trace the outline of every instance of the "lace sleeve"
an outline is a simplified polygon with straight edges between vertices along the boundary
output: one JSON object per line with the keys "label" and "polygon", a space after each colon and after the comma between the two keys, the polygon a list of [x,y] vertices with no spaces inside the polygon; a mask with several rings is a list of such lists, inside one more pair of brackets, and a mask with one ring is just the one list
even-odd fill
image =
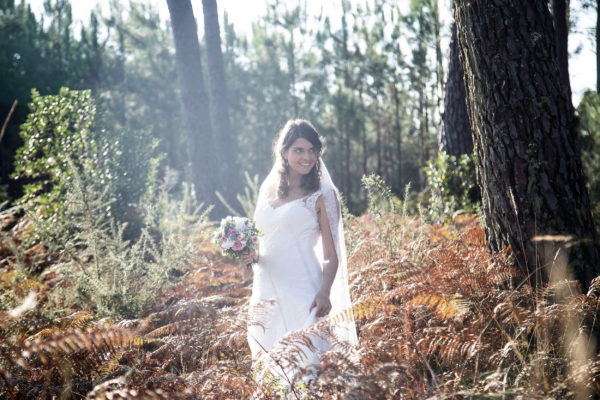
{"label": "lace sleeve", "polygon": [[325,209],[328,219],[331,232],[335,243],[337,243],[338,237],[338,226],[340,210],[336,192],[333,188],[325,186],[309,196],[306,200],[306,204],[309,209],[316,211],[316,201],[322,196],[324,201]]}
{"label": "lace sleeve", "polygon": [[325,208],[329,222],[330,229],[333,237],[334,243],[339,244],[339,239],[338,224],[340,220],[340,209],[339,202],[336,191],[332,188],[328,187],[322,190],[322,194],[324,202]]}
{"label": "lace sleeve", "polygon": [[316,211],[316,203],[319,197],[322,193],[321,189],[318,190],[307,197],[305,202],[308,208],[313,211]]}

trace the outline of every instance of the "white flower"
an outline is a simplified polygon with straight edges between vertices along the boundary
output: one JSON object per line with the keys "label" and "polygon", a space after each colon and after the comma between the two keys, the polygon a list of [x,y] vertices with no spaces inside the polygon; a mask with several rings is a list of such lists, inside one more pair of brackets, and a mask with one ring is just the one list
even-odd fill
{"label": "white flower", "polygon": [[239,232],[243,231],[246,225],[246,223],[247,219],[245,218],[236,217],[235,222],[235,224],[236,230],[241,231]]}
{"label": "white flower", "polygon": [[223,242],[221,242],[221,248],[224,250],[231,249],[234,243],[235,242],[231,240],[227,240]]}

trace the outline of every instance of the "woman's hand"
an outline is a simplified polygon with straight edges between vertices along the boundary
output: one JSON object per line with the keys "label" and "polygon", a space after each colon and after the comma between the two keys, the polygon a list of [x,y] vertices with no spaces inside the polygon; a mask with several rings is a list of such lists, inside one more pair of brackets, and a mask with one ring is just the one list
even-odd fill
{"label": "woman's hand", "polygon": [[316,308],[316,317],[318,318],[326,316],[330,311],[332,307],[329,297],[329,294],[319,290],[316,295],[310,307],[309,311],[312,311],[313,308]]}
{"label": "woman's hand", "polygon": [[242,253],[241,258],[241,262],[243,266],[246,266],[253,263],[258,261],[258,259],[257,254],[255,250],[247,250]]}

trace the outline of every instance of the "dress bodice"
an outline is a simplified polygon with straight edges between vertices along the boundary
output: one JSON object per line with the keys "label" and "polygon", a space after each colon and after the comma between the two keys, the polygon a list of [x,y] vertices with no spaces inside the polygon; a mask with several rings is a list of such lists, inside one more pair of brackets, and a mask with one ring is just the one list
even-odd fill
{"label": "dress bodice", "polygon": [[320,194],[318,191],[308,196],[287,202],[274,207],[271,203],[267,202],[259,209],[256,210],[255,216],[257,228],[263,232],[263,236],[261,240],[261,245],[267,246],[274,241],[280,242],[282,240],[309,240],[313,247],[319,235],[319,227],[315,208],[316,200]]}

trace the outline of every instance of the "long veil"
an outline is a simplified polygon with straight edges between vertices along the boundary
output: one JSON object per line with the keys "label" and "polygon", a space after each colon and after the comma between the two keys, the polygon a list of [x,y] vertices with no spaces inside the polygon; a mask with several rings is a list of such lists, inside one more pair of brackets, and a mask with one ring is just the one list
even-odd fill
{"label": "long veil", "polygon": [[[332,180],[323,160],[319,156],[320,178],[320,186],[319,191],[323,195],[326,211],[335,245],[336,252],[338,257],[338,267],[335,278],[330,291],[330,299],[332,306],[329,316],[329,320],[337,340],[347,342],[355,346],[358,342],[348,283],[347,255],[344,240],[344,230],[338,191]],[[256,210],[262,207],[268,202],[272,202],[276,194],[280,161],[278,156],[273,167],[261,186],[259,193]],[[315,249],[319,259],[323,260],[322,246],[320,240]]]}

